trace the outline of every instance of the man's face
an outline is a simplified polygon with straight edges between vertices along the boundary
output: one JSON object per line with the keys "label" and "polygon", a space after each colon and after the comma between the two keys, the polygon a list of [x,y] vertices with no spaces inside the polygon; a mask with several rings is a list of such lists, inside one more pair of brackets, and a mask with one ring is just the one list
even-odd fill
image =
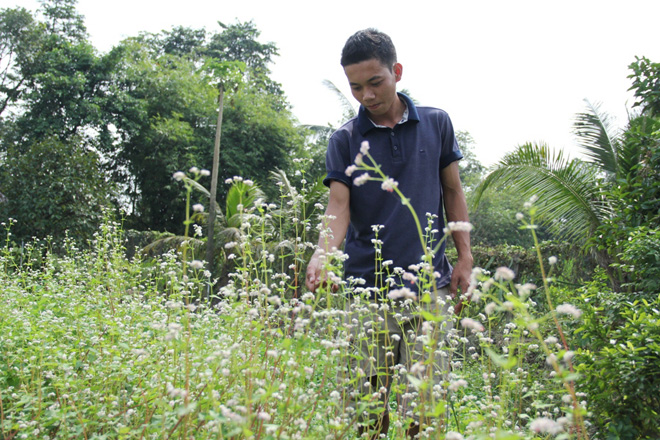
{"label": "man's face", "polygon": [[396,88],[396,83],[401,79],[402,67],[399,63],[395,64],[392,69],[384,65],[378,60],[374,58],[344,67],[344,70],[349,82],[353,96],[358,102],[364,106],[371,115],[377,116],[384,115],[390,110],[397,99]]}

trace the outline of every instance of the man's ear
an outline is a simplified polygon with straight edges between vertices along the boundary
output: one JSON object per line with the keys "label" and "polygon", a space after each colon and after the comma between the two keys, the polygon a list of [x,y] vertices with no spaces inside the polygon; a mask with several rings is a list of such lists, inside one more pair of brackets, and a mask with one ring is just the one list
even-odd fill
{"label": "man's ear", "polygon": [[399,63],[395,63],[393,67],[393,70],[395,77],[396,82],[400,81],[402,77],[402,72],[403,68],[401,64]]}

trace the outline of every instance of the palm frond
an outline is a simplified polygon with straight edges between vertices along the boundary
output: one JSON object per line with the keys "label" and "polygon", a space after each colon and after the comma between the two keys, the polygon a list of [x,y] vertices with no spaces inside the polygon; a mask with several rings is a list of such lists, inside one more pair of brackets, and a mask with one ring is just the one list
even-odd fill
{"label": "palm frond", "polygon": [[507,154],[485,178],[475,190],[473,209],[477,207],[480,199],[487,189],[500,187],[515,188],[519,193],[522,201],[535,195],[539,198],[537,215],[540,221],[549,227],[551,231],[568,239],[583,239],[601,223],[601,219],[610,212],[597,184],[597,170],[592,166],[577,159],[570,160],[560,151],[552,152],[546,144],[528,144],[518,147],[514,152]]}
{"label": "palm frond", "polygon": [[205,241],[190,237],[180,236],[167,236],[154,241],[143,248],[142,251],[143,255],[152,256],[161,255],[170,250],[176,250],[177,252],[181,251],[184,243],[188,244],[195,254],[203,255],[202,253],[205,248]]}
{"label": "palm frond", "polygon": [[343,121],[346,121],[358,115],[351,102],[344,93],[340,91],[338,87],[330,80],[324,79],[322,82],[324,86],[334,93],[340,102],[342,108],[343,114]]}
{"label": "palm frond", "polygon": [[600,104],[593,104],[589,101],[585,99],[586,105],[586,111],[582,113],[577,113],[574,124],[574,133],[577,137],[578,144],[583,148],[585,156],[602,170],[608,173],[616,178],[620,172],[620,167],[618,154],[620,145],[620,133],[612,127],[610,116],[600,110]]}

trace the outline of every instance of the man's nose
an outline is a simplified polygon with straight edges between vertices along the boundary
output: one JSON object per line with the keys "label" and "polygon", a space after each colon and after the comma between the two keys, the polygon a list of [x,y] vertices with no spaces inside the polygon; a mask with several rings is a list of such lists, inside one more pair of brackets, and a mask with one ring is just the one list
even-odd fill
{"label": "man's nose", "polygon": [[363,99],[366,100],[372,99],[376,96],[375,95],[372,89],[367,87],[365,87],[363,91]]}

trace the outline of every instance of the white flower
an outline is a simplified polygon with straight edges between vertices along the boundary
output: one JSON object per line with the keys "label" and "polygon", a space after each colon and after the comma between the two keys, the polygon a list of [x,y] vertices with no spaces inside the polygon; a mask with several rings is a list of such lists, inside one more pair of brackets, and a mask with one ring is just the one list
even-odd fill
{"label": "white flower", "polygon": [[525,202],[523,206],[527,209],[531,208],[532,205],[538,200],[538,196],[534,195],[528,200],[530,201]]}
{"label": "white flower", "polygon": [[245,179],[247,180],[244,180],[245,185],[250,186],[251,186],[255,183],[251,180],[249,179]]}
{"label": "white flower", "polygon": [[523,285],[517,285],[518,292],[520,296],[525,296],[530,294],[531,290],[533,290],[537,288],[537,286],[531,283],[526,283]]}
{"label": "white flower", "polygon": [[545,417],[541,417],[543,418],[538,418],[531,422],[530,427],[531,430],[537,433],[545,433],[553,435],[559,433],[564,430],[561,425],[553,420]]}
{"label": "white flower", "polygon": [[366,155],[368,152],[370,147],[369,146],[369,142],[365,140],[366,141],[362,141],[360,149],[360,153],[364,155]]}
{"label": "white flower", "polygon": [[466,387],[468,384],[466,380],[462,379],[458,379],[458,380],[451,382],[448,388],[451,391],[455,391],[457,390],[461,387]]}
{"label": "white flower", "polygon": [[548,263],[551,265],[555,265],[557,262],[557,258],[556,256],[552,256],[548,258]]}
{"label": "white flower", "polygon": [[566,314],[572,315],[576,319],[580,317],[582,313],[581,310],[570,304],[565,303],[556,307],[556,309],[557,313]]}
{"label": "white flower", "polygon": [[515,217],[518,221],[519,221],[523,220],[524,216],[521,212],[518,212]]}
{"label": "white flower", "polygon": [[454,431],[449,431],[445,436],[445,440],[464,440],[464,438],[461,434]]}
{"label": "white flower", "polygon": [[205,207],[201,204],[194,204],[192,207],[193,211],[198,212],[204,212]]}
{"label": "white flower", "polygon": [[497,306],[496,303],[492,302],[489,302],[485,307],[485,312],[487,315],[491,315],[495,310]]}
{"label": "white flower", "polygon": [[201,176],[209,176],[211,174],[209,170],[205,169],[202,169],[200,172]]}
{"label": "white flower", "polygon": [[262,411],[258,413],[257,418],[260,420],[265,421],[269,421],[271,420],[271,416],[267,413],[263,411]]}
{"label": "white flower", "polygon": [[362,174],[356,178],[355,178],[353,182],[355,186],[360,186],[367,182],[370,178],[369,174],[368,173],[364,173]]}
{"label": "white flower", "polygon": [[497,280],[509,281],[513,279],[515,277],[515,273],[510,269],[506,267],[500,267],[496,269],[496,270],[494,278]]}
{"label": "white flower", "polygon": [[387,296],[392,300],[404,298],[402,299],[414,299],[416,298],[416,294],[410,289],[406,287],[403,287],[403,288],[390,291]]}
{"label": "white flower", "polygon": [[382,182],[381,187],[384,191],[393,192],[394,188],[398,188],[398,182],[391,178],[388,178]]}
{"label": "white flower", "polygon": [[199,168],[194,166],[190,168],[189,171],[190,172],[194,174],[199,174],[200,172]]}
{"label": "white flower", "polygon": [[463,318],[460,322],[463,327],[468,329],[472,329],[480,332],[485,330],[484,329],[483,325],[479,322],[473,319],[469,318],[465,317],[467,318]]}
{"label": "white flower", "polygon": [[473,229],[473,225],[468,222],[458,221],[456,222],[450,222],[446,225],[448,226],[442,231],[446,234],[448,232],[469,232]]}
{"label": "white flower", "polygon": [[204,267],[204,263],[202,261],[198,260],[194,260],[189,263],[191,268],[198,270],[203,268]]}
{"label": "white flower", "polygon": [[178,171],[173,174],[173,178],[178,181],[180,181],[185,177],[185,173],[181,171]]}
{"label": "white flower", "polygon": [[350,177],[358,168],[356,165],[351,165],[347,167],[345,171],[345,174]]}
{"label": "white flower", "polygon": [[355,158],[354,163],[357,165],[362,165],[363,163],[363,154],[359,153],[358,153]]}

